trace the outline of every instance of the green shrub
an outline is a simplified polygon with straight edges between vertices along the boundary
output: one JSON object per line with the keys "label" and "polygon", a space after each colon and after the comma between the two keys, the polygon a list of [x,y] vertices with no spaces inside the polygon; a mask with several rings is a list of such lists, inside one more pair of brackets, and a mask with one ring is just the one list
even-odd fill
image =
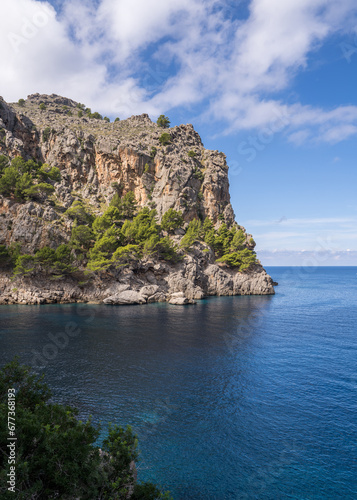
{"label": "green shrub", "polygon": [[169,118],[164,115],[160,115],[157,120],[157,125],[162,128],[169,128],[170,124],[170,122]]}
{"label": "green shrub", "polygon": [[51,128],[49,127],[47,127],[43,130],[42,135],[43,142],[47,142],[51,134]]}
{"label": "green shrub", "polygon": [[202,238],[202,225],[201,221],[197,219],[193,219],[189,224],[185,236],[182,238],[180,246],[185,250],[189,250],[194,243]]}
{"label": "green shrub", "polygon": [[55,167],[51,167],[47,164],[43,164],[38,171],[37,174],[38,179],[42,181],[46,181],[49,179],[55,182],[60,182],[61,178],[61,174],[59,168]]}
{"label": "green shrub", "polygon": [[76,221],[78,225],[92,224],[94,218],[93,218],[92,214],[88,213],[82,202],[78,200],[77,200],[72,203],[72,206],[64,213],[67,215],[72,219]]}
{"label": "green shrub", "polygon": [[196,167],[193,174],[193,177],[201,181],[201,183],[204,179],[204,175],[202,171],[198,168]]}
{"label": "green shrub", "polygon": [[250,250],[246,248],[235,252],[223,255],[217,262],[221,262],[226,264],[230,267],[238,267],[240,271],[248,270],[256,261],[256,257],[255,253]]}
{"label": "green shrub", "polygon": [[171,138],[170,134],[165,132],[160,136],[159,141],[163,146],[167,145],[171,142]]}
{"label": "green shrub", "polygon": [[119,224],[120,220],[121,220],[121,216],[120,212],[117,207],[113,206],[109,206],[107,210],[105,211],[103,215],[96,218],[93,223],[93,229],[97,234],[102,235],[111,227],[115,224]]}
{"label": "green shrub", "polygon": [[5,196],[9,196],[15,193],[16,185],[20,178],[20,175],[17,169],[11,166],[10,166],[5,169],[3,174],[0,180],[0,194]]}
{"label": "green shrub", "polygon": [[33,273],[35,269],[35,260],[33,256],[31,255],[25,254],[27,255],[20,255],[17,259],[15,264],[14,273],[15,276],[24,276],[29,275]]}
{"label": "green shrub", "polygon": [[[160,498],[169,500],[168,494],[163,494],[150,483],[136,484],[132,495],[130,495],[131,486],[135,484],[134,473],[131,464],[138,459],[138,442],[130,427],[109,426],[103,442],[98,446],[97,441],[100,435],[100,428],[94,426],[91,419],[83,421],[78,419],[79,410],[71,406],[58,404],[52,398],[51,390],[43,381],[43,377],[32,371],[31,367],[21,366],[16,359],[1,368],[0,374],[0,413],[1,417],[0,436],[0,495],[3,499],[14,498],[18,500],[37,499],[116,499],[155,500]],[[7,419],[8,409],[7,401],[9,388],[16,389],[16,435],[18,440],[16,450],[16,494],[8,490],[8,477],[10,470],[8,459],[8,434]]]}
{"label": "green shrub", "polygon": [[104,117],[103,120],[109,123],[110,123],[110,118],[106,117]]}
{"label": "green shrub", "polygon": [[246,241],[246,237],[243,231],[240,229],[234,234],[230,247],[231,252],[238,251],[244,249]]}
{"label": "green shrub", "polygon": [[6,267],[10,265],[12,261],[10,253],[6,245],[0,245],[0,267]]}
{"label": "green shrub", "polygon": [[49,271],[52,267],[54,264],[56,260],[56,251],[51,248],[47,246],[46,246],[36,252],[35,257],[35,261],[40,264],[43,270]]}
{"label": "green shrub", "polygon": [[119,194],[114,195],[113,199],[111,200],[110,205],[116,207],[119,211],[119,215],[121,219],[129,219],[133,217],[137,211],[137,204],[134,193],[130,191],[123,196],[125,197],[120,197]]}
{"label": "green shrub", "polygon": [[20,107],[24,107],[26,103],[26,101],[22,98],[18,100],[18,104]]}
{"label": "green shrub", "polygon": [[41,183],[34,185],[24,191],[26,197],[32,199],[37,200],[41,200],[47,196],[55,191],[55,188],[51,185],[47,183]]}
{"label": "green shrub", "polygon": [[70,247],[76,250],[85,251],[89,250],[94,240],[94,236],[93,232],[89,226],[83,225],[73,226],[69,243]]}
{"label": "green shrub", "polygon": [[119,122],[120,120],[119,116],[118,118],[117,116],[114,121],[115,122]]}
{"label": "green shrub", "polygon": [[145,206],[132,221],[126,220],[122,228],[122,232],[124,236],[127,243],[132,243],[139,244],[150,238],[154,234],[158,234],[159,227],[156,221],[156,210],[151,210]]}
{"label": "green shrub", "polygon": [[153,147],[152,147],[150,152],[150,156],[152,160],[154,159],[157,153],[157,148]]}
{"label": "green shrub", "polygon": [[140,246],[130,244],[123,247],[119,247],[114,253],[112,257],[112,262],[117,266],[115,267],[120,267],[131,263],[137,261],[140,257]]}
{"label": "green shrub", "polygon": [[9,159],[4,155],[0,155],[0,176],[9,165]]}
{"label": "green shrub", "polygon": [[97,240],[93,247],[89,252],[89,256],[91,260],[97,260],[98,255],[108,257],[123,243],[123,236],[119,228],[118,228],[113,225],[105,231],[105,233],[99,238]]}
{"label": "green shrub", "polygon": [[149,166],[146,162],[144,169],[144,173],[148,173],[149,171]]}
{"label": "green shrub", "polygon": [[42,111],[46,110],[46,105],[43,103],[42,102],[39,106],[39,109]]}
{"label": "green shrub", "polygon": [[196,152],[192,150],[191,149],[188,153],[188,155],[191,159],[192,158],[196,157]]}
{"label": "green shrub", "polygon": [[182,213],[181,211],[177,211],[171,208],[167,211],[166,211],[162,218],[161,225],[161,227],[164,231],[171,232],[178,228],[182,227],[184,222],[183,218]]}
{"label": "green shrub", "polygon": [[78,118],[82,118],[83,116],[83,111],[81,110],[79,110],[77,114]]}

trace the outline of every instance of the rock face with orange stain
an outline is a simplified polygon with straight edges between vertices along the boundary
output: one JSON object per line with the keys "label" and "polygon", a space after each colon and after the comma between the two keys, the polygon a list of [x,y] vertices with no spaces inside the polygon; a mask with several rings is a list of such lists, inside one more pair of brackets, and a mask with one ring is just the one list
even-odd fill
{"label": "rock face with orange stain", "polygon": [[[205,149],[199,136],[191,124],[162,129],[145,114],[112,123],[89,117],[75,101],[60,96],[33,94],[27,98],[24,105],[8,104],[0,97],[0,153],[12,158],[19,155],[27,159],[34,159],[61,169],[61,182],[53,183],[55,194],[43,203],[31,202],[20,204],[0,196],[0,244],[20,243],[23,252],[32,253],[46,245],[55,248],[60,244],[68,242],[73,222],[64,213],[75,200],[82,200],[95,216],[102,214],[116,192],[122,195],[132,191],[139,207],[149,206],[156,209],[158,222],[169,208],[180,210],[186,223],[195,218],[209,217],[216,227],[224,220],[228,227],[235,223],[229,192],[228,167],[224,153]],[[84,290],[73,283],[68,282],[62,291],[53,295],[53,301],[93,300],[100,301],[117,295],[115,285],[119,283],[138,293],[142,288],[151,284],[150,276],[158,290],[150,296],[144,296],[146,302],[172,300],[172,294],[184,292],[184,300],[175,302],[190,303],[207,295],[258,294],[273,294],[274,290],[271,280],[259,262],[250,273],[238,273],[217,265],[208,248],[198,248],[181,263],[155,271],[154,267],[144,272],[140,267],[129,277],[119,274],[110,278],[111,284],[106,287],[100,278]],[[22,294],[9,295],[7,278],[3,273],[0,284],[3,290],[1,302],[41,303],[52,300],[34,294],[42,279]],[[164,146],[159,139],[163,132],[169,133],[170,141]],[[44,288],[52,290],[54,284],[47,284]],[[115,298],[106,301],[115,304]]]}

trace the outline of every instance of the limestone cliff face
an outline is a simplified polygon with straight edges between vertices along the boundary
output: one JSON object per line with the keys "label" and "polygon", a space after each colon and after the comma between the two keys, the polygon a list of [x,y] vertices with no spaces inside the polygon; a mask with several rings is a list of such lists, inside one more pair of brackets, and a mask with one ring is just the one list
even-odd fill
{"label": "limestone cliff face", "polygon": [[[205,149],[199,136],[191,125],[181,125],[165,130],[159,127],[145,114],[112,123],[81,116],[76,102],[59,96],[34,94],[28,97],[24,106],[9,105],[0,97],[0,153],[12,158],[19,155],[27,159],[33,158],[59,168],[61,172],[61,181],[54,184],[55,192],[53,200],[43,204],[33,202],[21,204],[0,196],[0,244],[20,243],[25,252],[33,253],[44,245],[54,247],[69,240],[72,223],[63,213],[77,199],[84,200],[97,215],[101,214],[117,190],[123,195],[130,191],[134,191],[138,206],[156,207],[159,221],[168,208],[181,209],[185,221],[208,216],[217,226],[223,218],[229,227],[234,221],[234,214],[230,201],[227,163],[223,153]],[[142,275],[142,282],[134,285],[132,280],[118,276],[113,277],[112,288],[122,285],[138,290],[147,284],[154,284],[166,299],[170,293],[184,292],[188,298],[200,298],[205,295],[223,294],[275,293],[271,280],[259,263],[251,273],[237,273],[216,265],[213,256],[207,252],[189,256],[179,265],[155,271],[155,263],[145,271],[137,271],[135,276]],[[72,284],[65,287],[73,288],[66,300],[101,300],[110,294],[102,291],[102,282],[85,291]],[[170,134],[170,144],[162,145],[158,139],[164,131]],[[8,290],[7,277],[3,275],[0,289]],[[38,285],[24,285],[27,293]],[[21,297],[12,300],[21,302]]]}

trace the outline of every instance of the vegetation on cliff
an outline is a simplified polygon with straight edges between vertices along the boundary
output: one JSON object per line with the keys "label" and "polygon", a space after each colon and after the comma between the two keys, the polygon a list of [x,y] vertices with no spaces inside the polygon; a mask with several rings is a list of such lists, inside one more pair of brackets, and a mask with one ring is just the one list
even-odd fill
{"label": "vegetation on cliff", "polygon": [[[58,404],[53,401],[50,389],[43,381],[43,377],[31,372],[31,367],[21,366],[16,358],[0,370],[0,495],[2,499],[13,498],[20,500],[36,499],[43,500],[58,498],[65,499],[93,499],[170,500],[171,496],[167,493],[162,493],[154,484],[137,482],[135,463],[139,457],[137,436],[133,432],[130,426],[123,428],[116,425],[109,427],[107,436],[99,448],[96,444],[101,428],[93,424],[92,419],[82,421],[78,419],[78,409],[72,406]],[[16,478],[14,492],[9,490],[9,477],[11,464],[8,460],[9,455],[8,402],[8,389],[16,389]]]}
{"label": "vegetation on cliff", "polygon": [[[229,230],[224,222],[216,230],[210,218],[206,218],[203,223],[198,219],[194,219],[188,224],[180,244],[175,243],[170,237],[176,229],[184,229],[184,220],[181,212],[171,209],[164,213],[159,225],[156,210],[145,207],[138,209],[134,193],[129,191],[122,198],[116,192],[104,214],[95,217],[82,201],[76,200],[64,214],[73,221],[70,240],[56,249],[44,246],[33,255],[22,254],[18,246],[16,250],[0,245],[0,265],[14,267],[14,275],[30,275],[40,271],[57,277],[78,272],[80,268],[87,271],[97,272],[127,265],[136,261],[146,255],[174,263],[179,261],[197,241],[204,241],[215,254],[217,261],[244,271],[257,261],[254,252],[246,246],[246,234],[234,224]],[[15,157],[8,166],[5,158],[0,157],[4,166],[0,180],[0,193],[21,202],[36,196],[41,201],[40,194],[44,199],[55,190],[51,183],[60,181],[60,169]],[[38,182],[45,180],[49,182]]]}

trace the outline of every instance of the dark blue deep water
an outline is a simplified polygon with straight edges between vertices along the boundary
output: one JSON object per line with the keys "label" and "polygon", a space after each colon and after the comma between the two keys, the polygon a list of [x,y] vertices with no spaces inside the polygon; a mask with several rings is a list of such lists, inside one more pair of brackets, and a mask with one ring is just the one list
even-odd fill
{"label": "dark blue deep water", "polygon": [[[142,456],[139,471],[140,478],[153,480],[171,491],[175,499],[209,500],[242,499],[274,500],[281,499],[357,499],[357,327],[357,268],[269,268],[269,272],[279,284],[275,296],[211,298],[192,306],[182,307],[163,304],[123,307],[79,305],[31,306],[0,306],[0,362],[5,362],[17,353],[22,361],[33,364],[45,374],[58,400],[79,406],[82,416],[93,415],[96,421],[132,424],[138,434]],[[62,335],[67,330],[72,336]]]}

